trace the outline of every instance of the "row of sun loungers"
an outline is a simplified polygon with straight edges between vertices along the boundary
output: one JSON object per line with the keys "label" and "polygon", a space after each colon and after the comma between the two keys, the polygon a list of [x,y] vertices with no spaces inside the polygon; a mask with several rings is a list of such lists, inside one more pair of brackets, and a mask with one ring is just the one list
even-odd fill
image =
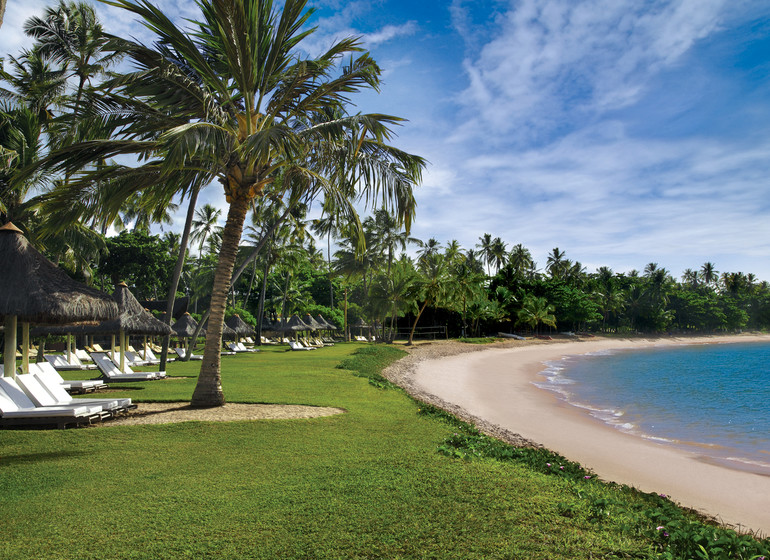
{"label": "row of sun loungers", "polygon": [[138,381],[162,379],[166,377],[166,372],[134,372],[128,365],[124,366],[126,371],[122,371],[117,364],[111,360],[107,353],[93,352],[91,356],[105,380],[112,382],[129,381]]}
{"label": "row of sun loungers", "polygon": [[129,398],[101,399],[73,399],[61,384],[57,382],[49,375],[36,372],[10,377],[0,377],[0,426],[56,425],[59,429],[72,425],[84,425],[102,421],[124,413],[136,407]]}

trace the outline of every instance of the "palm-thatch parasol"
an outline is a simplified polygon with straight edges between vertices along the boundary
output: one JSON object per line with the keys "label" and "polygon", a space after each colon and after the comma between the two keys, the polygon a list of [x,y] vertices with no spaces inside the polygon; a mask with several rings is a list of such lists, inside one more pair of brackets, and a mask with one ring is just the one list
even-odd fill
{"label": "palm-thatch parasol", "polygon": [[325,326],[317,321],[312,315],[307,313],[302,320],[305,324],[309,326],[312,331],[321,330],[325,329]]}
{"label": "palm-thatch parasol", "polygon": [[[171,327],[175,334],[180,338],[185,338],[185,352],[187,352],[189,347],[189,340],[193,337],[198,326],[197,321],[186,311]],[[201,330],[201,335],[205,336],[205,331]]]}
{"label": "palm-thatch parasol", "polygon": [[253,327],[246,323],[238,314],[234,314],[225,321],[226,325],[235,331],[238,337],[253,336],[256,332]]}
{"label": "palm-thatch parasol", "polygon": [[93,325],[83,325],[68,327],[70,334],[113,334],[112,354],[114,359],[114,335],[118,334],[121,351],[120,356],[120,371],[125,371],[125,352],[127,345],[127,335],[164,336],[173,332],[169,326],[155,318],[151,313],[143,308],[130,291],[126,284],[122,282],[117,285],[112,297],[117,304],[119,312],[116,318]]}
{"label": "palm-thatch parasol", "polygon": [[[189,338],[193,336],[198,325],[197,321],[188,313],[186,311],[171,327],[176,335],[181,338]],[[201,331],[201,335],[203,335],[205,331]]]}
{"label": "palm-thatch parasol", "polygon": [[[370,335],[372,331],[370,331],[371,327],[363,321],[363,319],[359,317],[359,318],[355,323],[350,326],[357,329],[358,327],[360,335],[363,336],[363,330],[366,329],[369,331],[367,334]],[[367,336],[368,339],[370,337],[368,336]]]}
{"label": "palm-thatch parasol", "polygon": [[297,332],[311,330],[309,326],[304,323],[297,315],[292,315],[288,321],[281,320],[274,325],[273,329],[280,332],[294,332],[296,337]]}
{"label": "palm-thatch parasol", "polygon": [[324,329],[331,330],[337,330],[337,326],[333,324],[328,321],[320,314],[316,316],[316,320],[321,324],[324,325]]}
{"label": "palm-thatch parasol", "polygon": [[24,352],[22,362],[22,370],[28,372],[29,323],[58,324],[111,319],[119,313],[116,303],[106,294],[75,281],[33,247],[18,228],[9,222],[0,228],[0,317],[5,325],[4,375],[13,377],[15,370],[15,353],[17,320],[23,323]]}

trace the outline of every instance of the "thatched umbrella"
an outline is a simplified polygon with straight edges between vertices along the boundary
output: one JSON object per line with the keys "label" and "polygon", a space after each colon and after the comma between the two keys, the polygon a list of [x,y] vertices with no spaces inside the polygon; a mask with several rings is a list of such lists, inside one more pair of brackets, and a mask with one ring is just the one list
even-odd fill
{"label": "thatched umbrella", "polygon": [[325,329],[325,326],[317,321],[312,315],[307,313],[302,320],[306,324],[313,330],[321,330]]}
{"label": "thatched umbrella", "polygon": [[29,323],[58,324],[111,319],[119,313],[115,302],[106,294],[75,281],[33,247],[18,228],[9,222],[0,228],[0,314],[5,326],[4,374],[13,377],[15,370],[15,353],[17,320],[22,322],[24,351],[22,365],[23,371],[28,372]]}
{"label": "thatched umbrella", "polygon": [[276,324],[275,328],[279,331],[286,332],[293,332],[296,340],[297,336],[298,331],[299,332],[311,330],[311,328],[307,325],[296,315],[292,315],[288,321],[281,321],[280,325]]}
{"label": "thatched umbrella", "polygon": [[351,327],[358,328],[360,333],[362,337],[363,335],[363,329],[368,329],[369,331],[369,336],[371,327],[367,324],[364,322],[362,318],[359,318],[355,323],[351,325]]}
{"label": "thatched umbrella", "polygon": [[246,323],[238,314],[234,314],[225,321],[226,325],[235,331],[238,337],[253,336],[256,332],[253,327]]}
{"label": "thatched umbrella", "polygon": [[[189,340],[193,337],[198,325],[197,321],[188,313],[186,311],[171,327],[175,334],[180,338],[185,338],[185,352],[187,352],[189,347]],[[203,335],[205,331],[201,330],[201,335]]]}
{"label": "thatched umbrella", "polygon": [[328,321],[320,314],[316,316],[316,320],[321,324],[324,325],[324,329],[331,330],[337,330],[338,328],[333,324]]}
{"label": "thatched umbrella", "polygon": [[116,288],[112,296],[117,305],[119,312],[116,318],[96,324],[71,326],[66,329],[72,334],[112,334],[112,356],[114,360],[115,335],[119,335],[120,353],[120,370],[125,371],[125,353],[128,335],[163,336],[172,333],[171,328],[157,319],[140,305],[125,283],[121,282]]}
{"label": "thatched umbrella", "polygon": [[162,336],[172,334],[171,328],[166,324],[158,320],[139,303],[130,291],[125,283],[121,282],[116,288],[113,294],[113,298],[117,302],[120,312],[115,320],[104,322],[97,326],[100,330],[99,332],[117,333],[119,337],[121,350],[120,361],[120,370],[125,371],[125,352],[127,344],[127,336],[132,334],[139,335]]}

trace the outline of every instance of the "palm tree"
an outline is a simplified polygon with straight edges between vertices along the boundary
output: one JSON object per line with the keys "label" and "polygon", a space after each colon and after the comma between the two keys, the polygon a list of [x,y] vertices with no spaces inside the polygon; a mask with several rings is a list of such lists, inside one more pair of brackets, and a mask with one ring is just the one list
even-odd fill
{"label": "palm tree", "polygon": [[419,308],[410,332],[407,344],[412,345],[415,331],[419,320],[425,310],[429,306],[436,306],[449,299],[451,293],[446,259],[442,253],[431,253],[418,260],[419,276],[414,285],[415,299],[423,302]]}
{"label": "palm tree", "polygon": [[548,303],[546,299],[541,297],[535,297],[530,295],[523,301],[522,308],[518,313],[517,324],[528,324],[534,331],[541,323],[552,327],[556,327],[556,319],[553,314],[555,310],[554,306]]}
{"label": "palm tree", "polygon": [[552,278],[557,279],[562,278],[565,273],[566,259],[564,258],[566,253],[564,251],[560,251],[558,247],[557,247],[552,249],[552,250],[548,257],[547,262],[546,269]]}
{"label": "palm tree", "polygon": [[191,237],[194,242],[198,242],[199,246],[199,259],[203,254],[203,248],[207,240],[215,233],[221,213],[222,212],[211,204],[206,204],[201,208],[196,210],[192,224],[193,232]]}
{"label": "palm tree", "polygon": [[420,248],[417,252],[418,256],[420,260],[431,256],[438,253],[441,245],[439,241],[435,238],[431,238],[426,242],[418,241]]}
{"label": "palm tree", "polygon": [[719,278],[719,271],[716,270],[715,265],[711,262],[707,262],[702,265],[700,272],[701,276],[703,280],[707,286],[711,286],[717,282]]}
{"label": "palm tree", "polygon": [[505,263],[507,257],[506,244],[500,237],[496,237],[492,242],[490,249],[490,257],[491,263],[495,266],[496,274],[500,269]]}
{"label": "palm tree", "polygon": [[533,260],[530,251],[520,243],[511,248],[508,258],[508,262],[513,268],[514,274],[518,277],[524,277],[532,264],[533,264]]}
{"label": "palm tree", "polygon": [[452,239],[447,245],[444,251],[444,254],[447,260],[450,265],[455,265],[464,260],[465,256],[460,245],[458,240]]}
{"label": "palm tree", "polygon": [[383,208],[375,210],[373,227],[375,232],[378,246],[386,255],[387,269],[387,274],[390,274],[391,267],[395,256],[395,252],[399,247],[402,251],[406,249],[408,243],[421,243],[418,239],[410,237],[396,217],[386,209]]}
{"label": "palm tree", "polygon": [[59,64],[77,80],[73,112],[78,115],[86,87],[92,78],[105,72],[109,66],[118,60],[122,54],[115,51],[107,52],[108,37],[104,32],[92,6],[83,2],[66,2],[60,0],[58,6],[46,8],[43,18],[31,17],[24,24],[25,33],[36,40],[36,46],[41,57]]}
{"label": "palm tree", "polygon": [[479,239],[480,243],[477,243],[476,246],[479,250],[479,255],[482,260],[486,263],[487,267],[487,276],[491,276],[490,271],[490,266],[492,262],[493,257],[492,252],[492,246],[493,242],[491,234],[486,233],[481,237]]}
{"label": "palm tree", "polygon": [[682,282],[688,285],[693,288],[699,286],[701,276],[698,271],[695,271],[689,268],[683,271],[682,278]]}
{"label": "palm tree", "polygon": [[338,226],[337,217],[332,209],[325,208],[324,211],[325,216],[321,218],[314,220],[312,225],[312,229],[315,234],[321,236],[326,236],[327,242],[327,266],[329,278],[329,288],[330,308],[334,308],[334,294],[332,278],[331,240],[331,237],[338,235]]}
{"label": "palm tree", "polygon": [[[135,182],[127,190],[156,185],[158,199],[180,190],[179,173],[192,171],[217,177],[229,205],[213,287],[204,358],[192,402],[193,406],[217,406],[225,403],[220,380],[220,345],[225,306],[246,215],[254,200],[267,196],[280,197],[296,184],[311,198],[322,195],[335,200],[349,220],[358,224],[348,184],[358,185],[369,203],[376,198],[397,209],[408,225],[414,211],[413,184],[418,181],[425,161],[389,146],[391,127],[402,122],[396,116],[359,114],[318,122],[327,109],[345,108],[349,95],[365,88],[378,88],[380,70],[372,58],[362,51],[357,38],[342,39],[314,60],[296,55],[301,43],[315,31],[305,27],[311,12],[306,10],[306,0],[288,0],[275,10],[272,0],[203,0],[198,3],[202,13],[195,32],[182,32],[167,16],[148,3],[128,0],[110,2],[140,16],[157,37],[156,49],[128,40],[117,41],[139,70],[113,79],[108,100],[133,111],[121,133],[127,140],[73,146],[51,158],[77,170],[87,161],[123,154],[134,154],[155,159],[136,169],[146,173],[143,184]],[[313,157],[329,146],[349,148],[358,160],[343,170],[350,180],[344,184],[327,178],[341,175],[346,160]],[[286,169],[286,181],[276,182],[276,173]],[[341,70],[337,66],[344,56],[350,58]]]}
{"label": "palm tree", "polygon": [[396,333],[395,326],[396,318],[403,315],[403,310],[411,301],[417,276],[412,263],[408,258],[403,258],[394,262],[390,273],[377,275],[372,284],[369,294],[369,298],[378,314],[384,315],[390,311],[390,335],[383,338],[388,342],[392,342]]}

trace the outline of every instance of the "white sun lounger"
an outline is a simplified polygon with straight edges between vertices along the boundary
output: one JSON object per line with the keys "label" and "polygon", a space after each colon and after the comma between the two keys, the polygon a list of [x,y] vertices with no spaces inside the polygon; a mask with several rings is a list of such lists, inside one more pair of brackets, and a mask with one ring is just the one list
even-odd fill
{"label": "white sun lounger", "polygon": [[133,366],[141,366],[148,365],[149,361],[143,360],[139,354],[134,351],[128,351],[128,349],[125,353],[125,358],[128,365]]}
{"label": "white sun lounger", "polygon": [[253,352],[258,352],[258,349],[250,349],[246,347],[243,343],[237,342],[239,343],[228,343],[228,348],[232,351],[236,353]]}
{"label": "white sun lounger", "polygon": [[19,385],[12,378],[4,377],[0,379],[0,426],[54,425],[62,429],[68,425],[90,424],[95,421],[99,421],[111,415],[102,410],[101,406],[58,406],[36,407]]}
{"label": "white sun lounger", "polygon": [[[108,354],[104,353],[94,352],[91,356],[105,379],[112,382],[129,381],[155,380],[165,376],[165,372],[134,372],[127,368],[130,372],[122,372],[118,366],[109,358]],[[160,373],[164,374],[159,377]]]}
{"label": "white sun lounger", "polygon": [[245,346],[242,342],[239,342],[235,345],[243,352],[259,352],[259,349],[255,348],[249,348]]}
{"label": "white sun lounger", "polygon": [[40,362],[42,363],[30,364],[30,372],[43,375],[48,382],[58,382],[64,389],[72,392],[81,393],[90,392],[108,387],[103,381],[98,379],[94,380],[64,380],[57,370],[47,362]]}
{"label": "white sun lounger", "polygon": [[[82,370],[86,368],[77,358],[73,353],[71,356],[72,361],[68,362],[65,355],[57,354],[46,354],[45,357],[46,361],[58,370],[65,371]],[[77,359],[77,362],[73,361]]]}
{"label": "white sun lounger", "polygon": [[[180,357],[178,358],[184,359],[185,357],[185,349],[180,347],[175,347],[177,348],[174,348],[175,353]],[[191,354],[189,359],[192,360],[203,360],[203,356],[201,355]]]}
{"label": "white sun lounger", "polygon": [[[43,387],[32,373],[16,375],[15,381],[36,407],[74,406],[69,403],[60,403]],[[91,412],[96,413],[106,410],[106,408],[100,404],[94,405],[89,405],[84,403],[76,406],[86,406]]]}
{"label": "white sun lounger", "polygon": [[289,344],[291,350],[294,351],[304,351],[315,350],[315,348],[306,347],[301,344],[301,343],[293,341],[290,341]]}
{"label": "white sun lounger", "polygon": [[130,398],[81,398],[73,399],[59,384],[49,384],[37,373],[25,374],[17,377],[17,382],[34,403],[39,406],[77,406],[81,405],[88,406],[101,406],[103,410],[116,414],[127,412],[130,408],[137,408],[132,403]]}

